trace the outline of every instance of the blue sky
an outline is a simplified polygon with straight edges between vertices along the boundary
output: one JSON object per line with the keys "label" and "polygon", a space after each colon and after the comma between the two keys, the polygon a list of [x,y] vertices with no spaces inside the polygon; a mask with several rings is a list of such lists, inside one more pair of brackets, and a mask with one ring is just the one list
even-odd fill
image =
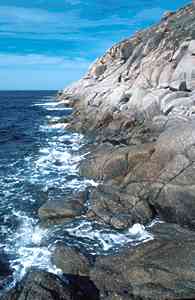
{"label": "blue sky", "polygon": [[170,10],[174,10],[189,3],[191,1],[181,0],[111,0],[0,0],[0,90],[7,90],[30,89],[60,89],[74,80],[79,79],[93,61],[115,43],[123,39],[132,35],[135,31],[153,24],[160,19],[164,11]]}

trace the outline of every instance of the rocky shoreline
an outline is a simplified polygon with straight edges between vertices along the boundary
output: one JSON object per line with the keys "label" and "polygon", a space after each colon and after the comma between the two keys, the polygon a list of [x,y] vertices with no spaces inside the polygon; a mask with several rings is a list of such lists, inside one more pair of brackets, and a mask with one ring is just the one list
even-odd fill
{"label": "rocky shoreline", "polygon": [[98,181],[98,186],[89,188],[84,192],[76,194],[70,199],[58,203],[46,202],[38,211],[41,221],[62,222],[81,216],[119,231],[126,230],[137,223],[147,225],[157,217],[163,221],[148,229],[153,239],[133,247],[127,247],[112,255],[93,257],[77,249],[57,244],[53,256],[53,262],[65,275],[64,280],[43,271],[31,270],[22,281],[2,299],[36,300],[79,299],[89,299],[120,300],[195,299],[195,133],[195,9],[191,4],[176,12],[166,14],[159,24],[147,30],[139,32],[133,37],[113,46],[104,56],[97,60],[84,78],[58,95],[58,100],[75,110],[69,120],[64,120],[69,130],[75,130],[87,134],[93,142],[88,155],[80,164],[80,175]]}

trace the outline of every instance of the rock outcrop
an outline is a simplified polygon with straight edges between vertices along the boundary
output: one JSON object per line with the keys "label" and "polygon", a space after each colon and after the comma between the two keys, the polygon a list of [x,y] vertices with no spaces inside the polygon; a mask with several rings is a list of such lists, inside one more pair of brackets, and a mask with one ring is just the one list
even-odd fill
{"label": "rock outcrop", "polygon": [[61,96],[65,101],[70,101],[75,110],[69,126],[95,136],[91,154],[81,163],[80,168],[81,175],[92,178],[104,184],[90,193],[89,198],[90,205],[87,216],[118,228],[125,228],[136,222],[146,223],[156,215],[165,221],[175,223],[195,229],[195,195],[194,176],[195,140],[194,136],[195,124],[195,35],[194,29],[195,21],[195,10],[193,5],[189,5],[175,12],[170,12],[163,16],[159,24],[148,29],[138,32],[134,36],[119,43],[107,51],[104,56],[98,59],[90,69],[84,78],[64,90]]}
{"label": "rock outcrop", "polygon": [[54,255],[54,259],[58,253],[61,260],[56,260],[57,266],[61,266],[64,273],[67,274],[71,273],[75,275],[85,276],[89,276],[90,280],[99,291],[100,299],[122,299],[120,300],[133,299],[153,300],[160,299],[194,299],[195,289],[194,278],[195,280],[195,265],[194,261],[195,249],[195,233],[184,229],[176,225],[165,223],[161,223],[153,226],[150,230],[155,239],[137,246],[124,249],[118,253],[111,255],[98,257],[90,264],[88,258],[75,249],[71,249],[62,245],[57,246]]}
{"label": "rock outcrop", "polygon": [[64,280],[53,274],[43,271],[39,270],[31,269],[23,279],[23,280],[8,292],[5,296],[1,297],[2,300],[84,300],[88,299],[93,300],[99,300],[99,291],[93,283],[88,277],[83,277],[67,274]]}
{"label": "rock outcrop", "polygon": [[141,31],[135,34],[132,38],[125,40],[109,49],[104,56],[97,60],[83,79],[64,90],[63,98],[70,99],[75,99],[75,105],[78,111],[75,115],[75,127],[82,129],[81,130],[106,126],[121,115],[126,115],[129,121],[131,116],[140,115],[146,118],[151,118],[161,113],[171,116],[173,115],[192,116],[194,113],[194,95],[193,91],[195,88],[195,35],[194,31],[195,17],[195,12],[192,5],[189,5],[184,8],[174,13],[170,13],[163,17],[159,24],[147,30]]}
{"label": "rock outcrop", "polygon": [[90,263],[89,259],[75,249],[71,249],[61,245],[57,246],[53,257],[60,253],[60,259],[56,260],[57,265],[61,264],[65,276],[63,280],[52,274],[37,270],[30,270],[23,280],[6,295],[1,298],[3,300],[29,300],[34,299],[39,300],[67,300],[71,299],[76,300],[98,300],[102,299],[107,300],[125,300],[130,299],[137,300],[176,299],[180,300],[187,299],[194,299],[195,291],[195,265],[194,261],[195,251],[195,233],[172,224],[161,223],[153,226],[150,230],[154,237],[154,240],[132,247],[128,247],[115,254],[106,256],[99,256]]}
{"label": "rock outcrop", "polygon": [[[59,94],[59,99],[75,109],[70,119],[69,127],[88,134],[93,138],[93,144],[90,148],[90,152],[80,164],[80,174],[85,177],[94,178],[100,185],[87,190],[87,199],[81,201],[78,195],[71,201],[45,203],[38,212],[41,219],[61,219],[72,218],[83,215],[87,218],[119,230],[124,230],[136,223],[146,224],[157,217],[168,223],[160,223],[149,229],[154,239],[133,247],[127,247],[112,255],[95,257],[92,261],[78,250],[62,245],[57,245],[53,255],[53,263],[62,270],[69,282],[69,288],[53,277],[51,287],[48,287],[47,275],[38,273],[28,275],[21,284],[4,299],[32,299],[31,292],[38,293],[37,299],[86,299],[122,300],[195,299],[195,294],[195,179],[195,11],[194,5],[189,5],[175,12],[167,12],[158,24],[149,29],[138,32],[133,37],[115,45],[93,64],[86,76]],[[37,281],[40,288],[36,292]]]}
{"label": "rock outcrop", "polygon": [[81,204],[79,202],[75,201],[59,201],[55,200],[57,201],[49,201],[44,204],[39,210],[39,214],[40,218],[44,218],[42,219],[49,218],[53,219],[60,218],[73,218],[82,214],[82,210],[83,208]]}
{"label": "rock outcrop", "polygon": [[80,252],[79,251],[79,250],[73,247],[68,247],[63,245],[63,244],[60,244],[56,245],[55,250],[53,254],[52,260],[55,266],[63,271],[64,274],[70,274],[76,276],[89,276],[90,263],[86,256]]}
{"label": "rock outcrop", "polygon": [[44,203],[38,210],[38,214],[41,220],[46,221],[48,220],[55,223],[56,222],[62,222],[66,220],[69,220],[82,215],[86,210],[85,204],[87,195],[87,192],[78,192],[78,193],[74,195],[73,194],[71,198],[64,199],[64,201],[60,200],[49,200]]}
{"label": "rock outcrop", "polygon": [[135,300],[141,299],[145,300],[168,299],[194,299],[195,291],[195,286],[194,282],[195,276],[195,266],[194,262],[195,248],[195,237],[193,232],[189,232],[184,230],[179,227],[167,224],[160,224],[153,227],[152,231],[155,236],[155,240],[143,244],[131,249],[127,249],[114,256],[100,257],[96,260],[94,268],[91,271],[91,278],[100,290],[100,299],[109,300],[119,299],[124,300],[130,299]]}
{"label": "rock outcrop", "polygon": [[[89,210],[94,213],[94,217],[108,224],[113,224],[112,219],[123,220],[123,228],[127,227],[132,224],[138,222],[145,224],[155,216],[160,216],[164,221],[176,223],[194,229],[195,201],[195,189],[194,182],[195,178],[194,151],[194,136],[195,124],[192,120],[184,123],[183,120],[168,120],[155,142],[141,143],[137,145],[127,146],[122,145],[114,146],[104,144],[100,146],[81,163],[81,174],[103,182],[103,184],[91,191],[89,196],[90,204]],[[150,136],[149,132],[151,131],[151,136],[156,135],[153,132],[154,122],[151,127],[147,127],[147,135]]]}
{"label": "rock outcrop", "polygon": [[57,300],[55,299],[64,300],[72,300],[72,294],[70,290],[64,283],[64,282],[54,275],[43,271],[35,270],[31,270],[19,284],[14,288],[6,295],[1,298],[3,300]]}
{"label": "rock outcrop", "polygon": [[88,197],[88,210],[85,214],[87,218],[119,230],[126,229],[138,222],[146,224],[157,216],[169,223],[155,225],[151,230],[154,240],[132,248],[127,248],[114,255],[98,257],[90,268],[89,276],[100,291],[100,299],[112,300],[141,299],[195,299],[195,271],[193,259],[195,248],[195,184],[195,134],[195,12],[194,5],[189,5],[175,12],[168,12],[164,14],[159,24],[149,29],[138,32],[134,36],[115,45],[94,63],[84,78],[64,90],[60,99],[75,109],[69,127],[93,136],[94,144],[85,160],[80,163],[80,172],[82,176],[92,178],[99,182],[99,186],[90,189]]}

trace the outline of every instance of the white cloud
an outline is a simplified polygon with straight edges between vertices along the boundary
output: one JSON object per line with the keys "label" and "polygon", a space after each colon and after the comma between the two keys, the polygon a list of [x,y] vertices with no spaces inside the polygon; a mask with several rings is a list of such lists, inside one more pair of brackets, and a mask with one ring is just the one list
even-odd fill
{"label": "white cloud", "polygon": [[13,90],[20,89],[62,89],[66,85],[80,78],[85,73],[92,62],[78,57],[72,59],[61,57],[32,54],[30,55],[22,55],[4,54],[0,54],[0,66],[1,70],[0,75],[0,90],[13,89]]}
{"label": "white cloud", "polygon": [[8,67],[21,69],[26,67],[28,68],[32,67],[45,68],[53,68],[63,69],[66,71],[71,69],[72,70],[87,70],[91,62],[91,61],[77,57],[72,59],[58,56],[52,56],[33,54],[26,55],[4,54],[0,54],[0,67],[3,68],[10,68]]}
{"label": "white cloud", "polygon": [[[14,54],[0,53],[0,67],[2,71],[0,73],[0,89],[5,89],[11,87],[13,89],[46,88],[62,88],[71,81],[79,79],[87,70],[91,62],[87,59],[80,59],[81,56],[85,57],[88,53],[86,49],[88,44],[93,56],[98,56],[119,39],[124,38],[129,35],[135,24],[141,24],[142,21],[157,21],[164,10],[157,7],[149,10],[145,9],[140,12],[132,18],[120,17],[116,14],[112,14],[112,9],[109,17],[98,19],[90,19],[82,17],[79,10],[79,0],[63,0],[72,5],[72,9],[65,12],[52,12],[45,9],[29,8],[13,6],[4,6],[0,5],[0,36],[5,37],[18,38],[46,40],[59,40],[64,41],[67,51],[73,58],[51,55],[42,54],[42,55],[35,54],[34,46],[29,41],[29,46],[28,51],[32,51],[32,54],[25,55],[23,54]],[[9,51],[15,51],[17,48],[13,42],[9,47]],[[67,43],[77,42],[75,48]],[[51,53],[51,49],[48,49],[48,53]]]}
{"label": "white cloud", "polygon": [[[32,38],[36,35],[44,37],[42,38],[55,39],[59,39],[63,40],[69,37],[73,37],[77,35],[83,30],[92,29],[100,27],[104,27],[104,30],[111,30],[111,27],[118,25],[129,26],[138,22],[148,20],[155,21],[159,18],[163,11],[160,7],[143,10],[132,18],[122,18],[113,14],[106,18],[98,19],[89,19],[81,17],[79,9],[73,9],[66,12],[51,12],[44,9],[18,7],[16,6],[0,6],[1,34],[15,35],[19,36],[27,34]],[[86,37],[85,36],[77,36],[78,40],[82,40]],[[80,1],[74,0],[67,0],[72,3],[77,3]],[[88,39],[91,33],[88,33],[87,36]]]}

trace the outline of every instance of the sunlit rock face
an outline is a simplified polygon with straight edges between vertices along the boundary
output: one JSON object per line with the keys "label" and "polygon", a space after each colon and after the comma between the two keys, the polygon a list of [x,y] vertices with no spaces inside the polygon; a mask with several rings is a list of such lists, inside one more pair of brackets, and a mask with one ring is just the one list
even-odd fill
{"label": "sunlit rock face", "polygon": [[158,24],[148,29],[138,32],[134,36],[115,45],[110,49],[92,65],[85,77],[64,90],[63,95],[65,100],[69,99],[76,110],[70,123],[74,129],[93,134],[96,138],[98,145],[80,167],[81,174],[87,177],[101,180],[104,184],[102,189],[91,193],[91,216],[117,228],[126,228],[137,222],[145,224],[156,215],[160,216],[164,221],[175,223],[194,229],[194,201],[195,197],[194,184],[194,163],[195,93],[195,10],[191,3],[175,12],[166,12]]}
{"label": "sunlit rock face", "polygon": [[[132,113],[144,114],[145,117],[150,118],[164,112],[164,98],[170,95],[173,100],[173,106],[166,114],[172,113],[175,109],[182,115],[187,115],[192,114],[194,97],[191,93],[195,88],[195,33],[194,29],[195,21],[195,12],[193,5],[189,5],[175,12],[168,12],[162,16],[160,23],[153,27],[136,33],[133,37],[125,40],[115,45],[110,49],[92,65],[85,77],[64,90],[64,97],[74,98],[78,100],[83,99],[78,103],[89,114],[84,118],[93,119],[93,124],[102,117],[105,112]],[[172,97],[172,93],[177,91],[186,92],[185,96],[186,100],[177,96],[177,101]],[[92,113],[96,110],[95,117]]]}

